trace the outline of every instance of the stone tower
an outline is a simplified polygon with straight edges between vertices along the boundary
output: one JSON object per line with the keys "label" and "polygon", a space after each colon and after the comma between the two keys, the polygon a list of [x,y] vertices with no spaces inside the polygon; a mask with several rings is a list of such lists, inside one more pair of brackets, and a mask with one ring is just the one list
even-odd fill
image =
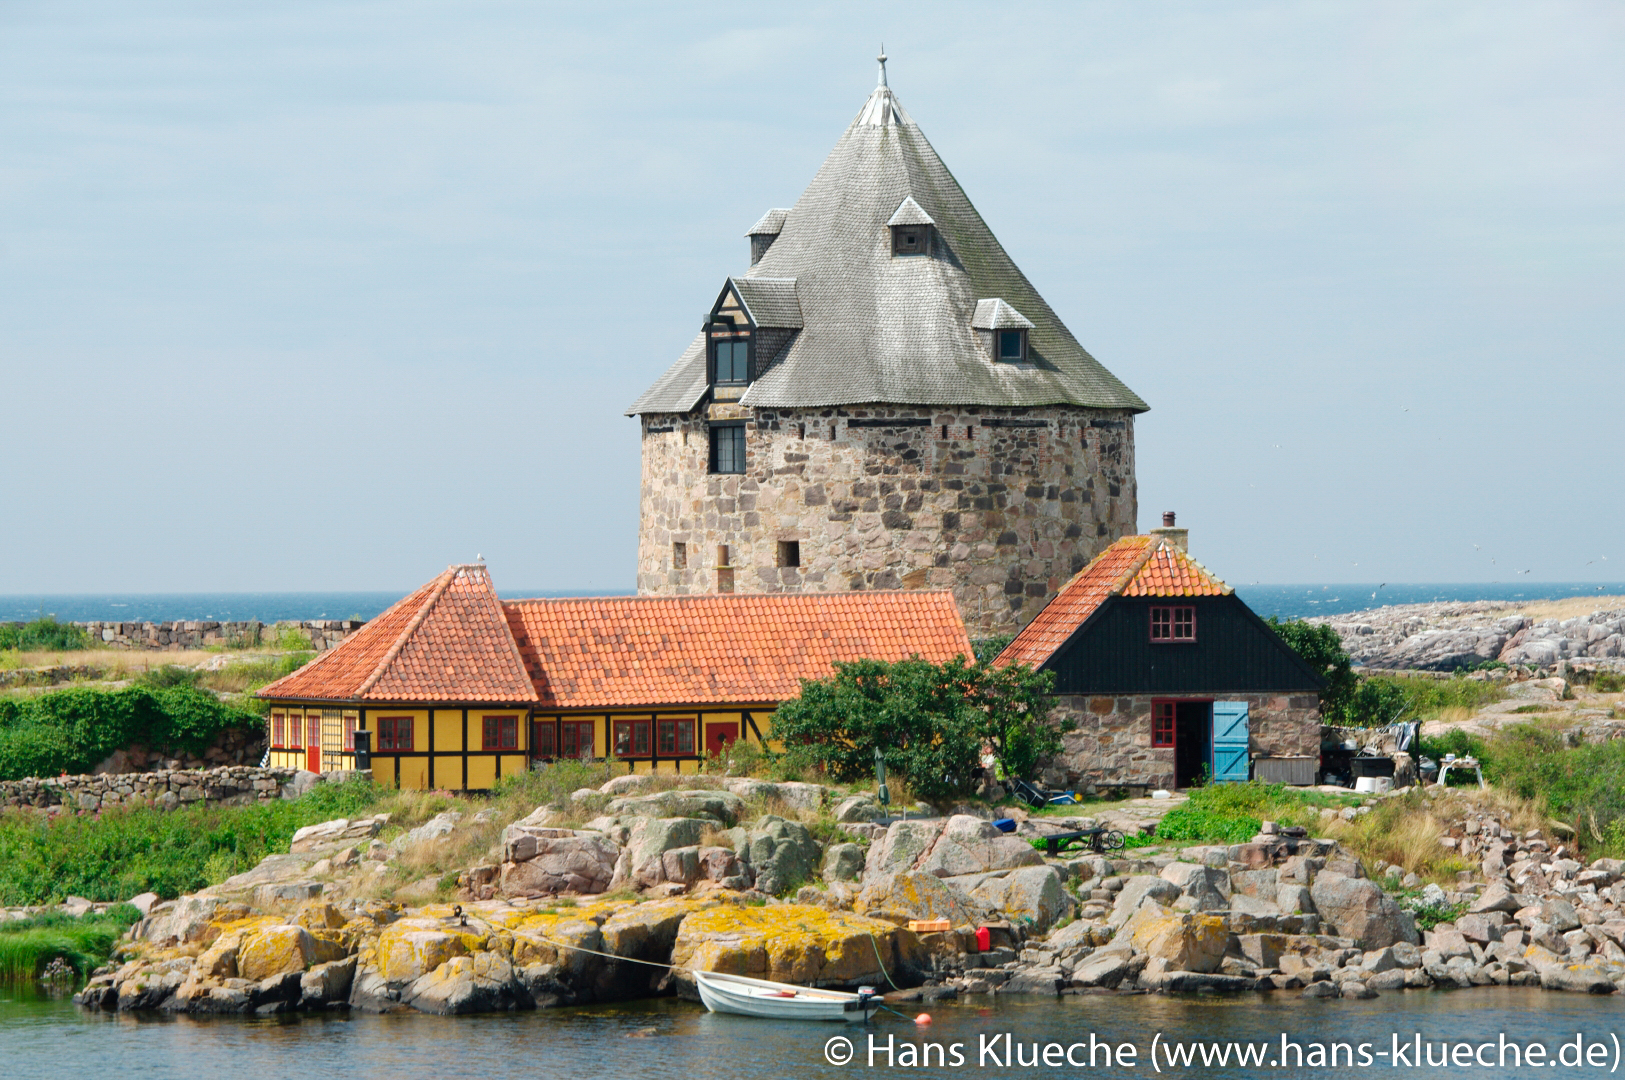
{"label": "stone tower", "polygon": [[943,588],[953,590],[973,637],[1018,630],[1097,552],[1136,527],[1133,417],[1147,405],[1086,352],[1010,259],[925,137],[886,85],[883,56],[879,84],[793,208],[771,210],[749,231],[751,268],[724,283],[689,348],[629,409],[643,428],[638,587],[641,594]]}

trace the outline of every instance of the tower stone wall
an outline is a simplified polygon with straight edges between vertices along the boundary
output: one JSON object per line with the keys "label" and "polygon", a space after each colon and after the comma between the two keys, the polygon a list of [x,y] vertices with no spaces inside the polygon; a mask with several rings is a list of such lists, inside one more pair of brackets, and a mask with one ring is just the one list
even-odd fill
{"label": "tower stone wall", "polygon": [[[641,594],[943,588],[953,591],[973,637],[1013,632],[1023,625],[1094,555],[1136,527],[1136,501],[1132,411],[1078,407],[868,406],[821,409],[754,409],[734,403],[712,403],[687,414],[642,414],[642,482],[638,585]],[[745,420],[747,470],[741,474],[709,473],[709,421]],[[800,565],[781,565],[795,555]]]}

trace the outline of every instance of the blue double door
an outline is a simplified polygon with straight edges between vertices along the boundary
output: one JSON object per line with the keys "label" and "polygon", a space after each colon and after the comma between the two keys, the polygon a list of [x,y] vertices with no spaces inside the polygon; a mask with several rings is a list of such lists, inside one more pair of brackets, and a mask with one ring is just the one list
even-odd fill
{"label": "blue double door", "polygon": [[1181,700],[1156,703],[1153,711],[1160,713],[1161,723],[1154,728],[1154,745],[1171,745],[1175,751],[1175,784],[1182,788],[1209,778],[1212,782],[1246,782],[1250,776],[1249,737],[1250,720],[1248,703],[1243,701],[1203,701]]}

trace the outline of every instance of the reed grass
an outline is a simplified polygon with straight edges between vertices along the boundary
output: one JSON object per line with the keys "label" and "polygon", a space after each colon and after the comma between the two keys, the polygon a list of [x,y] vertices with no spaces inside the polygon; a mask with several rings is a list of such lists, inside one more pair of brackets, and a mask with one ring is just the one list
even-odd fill
{"label": "reed grass", "polygon": [[107,960],[124,931],[141,917],[138,910],[126,903],[104,912],[77,917],[57,912],[47,912],[24,919],[0,922],[0,982],[18,983],[36,980],[52,960],[62,959],[82,978]]}

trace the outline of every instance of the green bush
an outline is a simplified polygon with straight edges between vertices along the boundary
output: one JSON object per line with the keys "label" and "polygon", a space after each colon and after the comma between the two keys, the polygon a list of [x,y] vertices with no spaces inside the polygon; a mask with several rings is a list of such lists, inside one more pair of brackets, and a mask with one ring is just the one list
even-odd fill
{"label": "green bush", "polygon": [[68,623],[59,623],[53,615],[46,615],[22,625],[0,624],[0,650],[61,651],[80,650],[88,648],[91,643],[88,634],[81,628]]}
{"label": "green bush", "polygon": [[136,808],[107,811],[99,815],[64,815],[51,819],[31,811],[13,810],[0,813],[0,905],[32,905],[59,902],[68,894],[98,901],[119,901],[149,890],[167,899],[196,890],[252,868],[267,854],[286,851],[293,833],[300,827],[335,818],[361,816],[380,798],[380,791],[370,781],[354,780],[346,784],[321,784],[299,800],[278,800],[250,806],[196,806],[170,811]]}
{"label": "green bush", "polygon": [[77,687],[24,699],[0,699],[0,780],[86,773],[114,751],[136,743],[155,749],[196,754],[207,748],[221,731],[234,727],[263,728],[263,720],[251,710],[223,703],[212,694],[183,684],[157,689],[142,684],[111,692]]}
{"label": "green bush", "polygon": [[1284,825],[1307,824],[1313,819],[1319,795],[1299,792],[1281,785],[1251,781],[1246,783],[1212,784],[1192,791],[1187,802],[1169,811],[1156,826],[1155,834],[1157,841],[1220,844],[1244,843],[1258,833],[1264,819],[1276,820]]}
{"label": "green bush", "polygon": [[837,674],[825,680],[802,680],[800,696],[779,705],[769,736],[786,744],[786,765],[821,769],[836,780],[850,782],[872,777],[877,749],[889,772],[903,778],[916,796],[931,801],[948,800],[967,791],[987,745],[1007,775],[1029,777],[1038,762],[1060,750],[1060,735],[1071,726],[1049,721],[1051,675],[1016,666],[998,669],[960,657],[941,665],[916,658],[893,663],[871,660],[835,664]]}
{"label": "green bush", "polygon": [[1478,752],[1488,781],[1524,798],[1538,801],[1548,814],[1573,826],[1581,845],[1594,854],[1625,856],[1625,741],[1613,740],[1594,745],[1568,746],[1562,733],[1547,727],[1520,725],[1506,729]]}

